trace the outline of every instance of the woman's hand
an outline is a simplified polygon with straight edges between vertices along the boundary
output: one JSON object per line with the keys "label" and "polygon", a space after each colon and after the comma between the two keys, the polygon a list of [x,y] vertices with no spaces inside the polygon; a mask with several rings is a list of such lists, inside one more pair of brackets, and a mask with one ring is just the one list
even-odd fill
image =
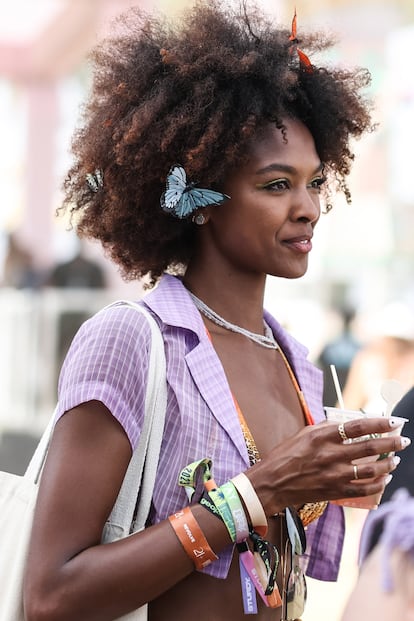
{"label": "woman's hand", "polygon": [[[388,475],[397,467],[400,459],[392,454],[403,449],[410,445],[410,440],[399,435],[386,436],[377,438],[376,434],[385,434],[395,430],[400,422],[392,418],[363,418],[347,422],[342,426],[347,438],[352,439],[368,435],[368,439],[349,442],[343,440],[337,423],[323,423],[305,428],[296,435],[278,445],[263,459],[246,472],[259,497],[268,516],[273,515],[287,506],[295,505],[299,506],[308,502],[365,496],[382,492],[386,484]],[[355,467],[352,461],[371,456],[373,460]],[[379,460],[374,457],[390,452],[388,457]]]}

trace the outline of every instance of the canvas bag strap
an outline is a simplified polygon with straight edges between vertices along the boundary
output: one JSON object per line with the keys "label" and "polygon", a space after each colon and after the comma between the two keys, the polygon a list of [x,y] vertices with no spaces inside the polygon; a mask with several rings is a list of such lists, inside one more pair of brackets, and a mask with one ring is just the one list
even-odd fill
{"label": "canvas bag strap", "polygon": [[44,431],[32,457],[26,470],[24,476],[28,481],[37,482],[40,476],[46,457],[49,444],[52,434],[54,426],[55,418],[58,406],[57,405]]}
{"label": "canvas bag strap", "polygon": [[[159,328],[154,318],[142,305],[129,301],[119,301],[114,305],[125,305],[134,308],[145,316],[151,328],[151,343],[145,404],[145,414],[143,426],[137,446],[133,454],[116,501],[108,521],[122,526],[124,533],[138,532],[144,528],[150,509],[164,429],[167,401],[166,364],[163,339]],[[139,503],[137,508],[138,496]]]}

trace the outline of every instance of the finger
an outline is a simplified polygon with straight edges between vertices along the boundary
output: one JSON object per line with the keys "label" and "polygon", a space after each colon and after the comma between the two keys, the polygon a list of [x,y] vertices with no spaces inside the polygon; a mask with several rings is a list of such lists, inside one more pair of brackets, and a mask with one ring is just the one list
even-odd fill
{"label": "finger", "polygon": [[410,439],[408,438],[398,436],[398,437],[373,438],[369,436],[367,439],[355,441],[344,445],[343,449],[346,453],[346,461],[354,462],[355,461],[363,458],[372,459],[372,461],[381,461],[385,458],[391,457],[395,452],[403,450],[411,443]]}
{"label": "finger", "polygon": [[349,469],[351,480],[355,481],[356,480],[373,479],[381,476],[385,476],[396,469],[401,460],[400,456],[393,456],[386,459],[378,460],[367,462],[352,463]]}
{"label": "finger", "polygon": [[382,477],[385,477],[397,467],[401,460],[398,456],[393,456],[380,460],[375,456],[370,461],[370,458],[359,459],[342,465],[340,471],[337,471],[336,478],[346,484],[357,481],[362,484]]}
{"label": "finger", "polygon": [[398,436],[379,437],[369,436],[365,439],[357,440],[349,443],[345,443],[343,447],[347,454],[347,459],[351,461],[365,457],[380,457],[387,456],[391,453],[403,450],[412,443],[411,442],[410,438]]}
{"label": "finger", "polygon": [[356,498],[384,493],[383,492],[386,486],[392,479],[391,473],[374,479],[351,480],[344,488],[344,498]]}
{"label": "finger", "polygon": [[336,427],[337,431],[336,437],[337,436],[339,440],[344,440],[356,438],[367,435],[380,434],[395,432],[400,426],[401,428],[405,420],[398,417],[384,417],[370,418],[361,416],[361,418],[345,422],[337,425],[333,424],[333,427]]}

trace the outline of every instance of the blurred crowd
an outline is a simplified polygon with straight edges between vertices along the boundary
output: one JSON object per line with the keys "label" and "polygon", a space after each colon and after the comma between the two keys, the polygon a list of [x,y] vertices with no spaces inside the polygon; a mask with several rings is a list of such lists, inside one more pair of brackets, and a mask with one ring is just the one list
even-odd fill
{"label": "blurred crowd", "polygon": [[38,289],[48,286],[53,287],[94,288],[105,288],[107,284],[104,268],[97,262],[86,256],[83,245],[79,243],[79,248],[75,255],[67,261],[55,265],[48,269],[37,267],[30,250],[13,233],[7,236],[2,275],[0,281],[3,286],[21,289],[27,288]]}

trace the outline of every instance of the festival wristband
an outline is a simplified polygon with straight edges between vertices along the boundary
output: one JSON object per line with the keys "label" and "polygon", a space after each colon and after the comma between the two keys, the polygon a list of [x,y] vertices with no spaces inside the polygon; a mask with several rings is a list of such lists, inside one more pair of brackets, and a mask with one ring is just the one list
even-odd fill
{"label": "festival wristband", "polygon": [[221,489],[216,486],[208,491],[209,496],[219,512],[222,519],[229,533],[232,542],[236,542],[236,528],[231,510]]}
{"label": "festival wristband", "polygon": [[183,487],[184,487],[189,501],[190,503],[192,500],[196,490],[197,480],[197,476],[200,469],[202,472],[203,482],[206,487],[211,479],[211,469],[212,463],[210,458],[204,458],[204,459],[193,462],[181,470],[179,477],[178,484]]}
{"label": "festival wristband", "polygon": [[217,517],[221,520],[222,520],[220,513],[214,504],[209,495],[207,491],[208,490],[204,490],[203,494],[199,501],[199,504],[205,508],[211,513]]}
{"label": "festival wristband", "polygon": [[171,525],[177,537],[182,545],[188,556],[194,564],[197,570],[201,570],[209,565],[213,561],[218,559],[208,543],[203,533],[190,508],[191,507],[187,507],[182,510],[175,513],[168,518]]}
{"label": "festival wristband", "polygon": [[254,549],[254,556],[256,563],[256,567],[267,597],[272,596],[275,590],[278,591],[276,580],[276,576],[279,563],[279,554],[275,545],[264,539],[260,535],[253,530],[250,534],[250,538],[253,543]]}
{"label": "festival wristband", "polygon": [[256,594],[255,585],[251,577],[245,567],[241,559],[241,557],[239,554],[239,567],[242,596],[244,612],[245,615],[252,614],[257,614],[258,611]]}
{"label": "festival wristband", "polygon": [[266,516],[262,505],[250,481],[244,473],[240,473],[240,474],[232,478],[231,481],[234,485],[243,501],[249,515],[250,522],[256,532],[263,537],[267,534],[268,526]]}
{"label": "festival wristband", "polygon": [[[261,558],[257,552],[252,553],[246,541],[237,544],[237,548],[239,553],[239,559],[241,580],[242,584],[243,599],[250,595],[249,585],[245,582],[247,574],[264,603],[267,607],[274,608],[279,608],[282,604],[282,599],[278,588],[275,581],[270,593],[268,588],[269,580],[269,575]],[[247,603],[251,605],[251,599],[249,596]],[[252,614],[246,611],[246,604],[245,606],[245,614]]]}
{"label": "festival wristband", "polygon": [[[179,477],[179,485],[184,487],[190,502],[191,502],[196,491],[198,474],[201,469],[202,472],[203,484],[208,493],[211,500],[217,510],[229,533],[231,539],[234,543],[236,536],[236,531],[231,511],[223,495],[211,475],[211,470],[212,462],[208,457],[203,459],[193,462],[181,470]],[[207,509],[211,509],[204,500],[202,503]]]}
{"label": "festival wristband", "polygon": [[[240,565],[242,565],[245,571],[249,576],[256,589],[263,601],[266,606],[269,607],[269,603],[265,594],[263,586],[259,578],[253,554],[249,548],[247,542],[245,541],[237,544],[237,547],[239,554]],[[241,579],[243,576],[242,571],[241,573]]]}
{"label": "festival wristband", "polygon": [[241,500],[233,483],[230,481],[219,487],[231,511],[236,531],[236,536],[235,541],[238,542],[245,540],[249,534],[249,528],[245,512]]}

